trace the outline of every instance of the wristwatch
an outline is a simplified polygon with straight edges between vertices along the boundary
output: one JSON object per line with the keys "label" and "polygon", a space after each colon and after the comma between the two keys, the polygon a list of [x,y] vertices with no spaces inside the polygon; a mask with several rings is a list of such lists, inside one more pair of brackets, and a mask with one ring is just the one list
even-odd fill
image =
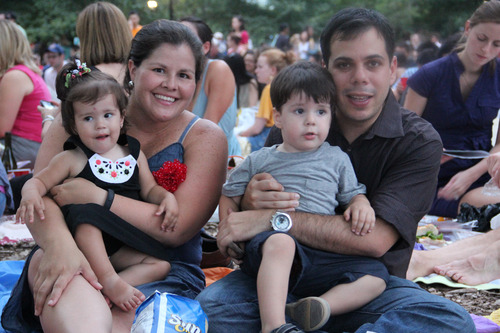
{"label": "wristwatch", "polygon": [[292,226],[292,220],[290,216],[286,213],[277,211],[276,213],[272,215],[270,222],[274,230],[277,231],[286,232],[290,230]]}

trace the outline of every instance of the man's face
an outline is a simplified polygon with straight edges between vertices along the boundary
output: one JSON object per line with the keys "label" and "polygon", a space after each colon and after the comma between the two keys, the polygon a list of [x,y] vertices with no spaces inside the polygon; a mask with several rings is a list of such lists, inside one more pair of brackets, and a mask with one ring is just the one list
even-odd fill
{"label": "man's face", "polygon": [[63,66],[64,58],[64,54],[60,54],[52,52],[48,52],[47,55],[47,61],[51,67],[56,68],[54,69],[59,69]]}
{"label": "man's face", "polygon": [[336,116],[341,126],[348,123],[366,130],[375,122],[383,107],[392,81],[395,77],[395,72],[397,67],[396,58],[390,59],[386,51],[384,38],[373,28],[349,40],[338,40],[333,37],[330,46],[331,55],[328,64],[328,70],[332,75],[337,91],[337,103],[339,109]]}

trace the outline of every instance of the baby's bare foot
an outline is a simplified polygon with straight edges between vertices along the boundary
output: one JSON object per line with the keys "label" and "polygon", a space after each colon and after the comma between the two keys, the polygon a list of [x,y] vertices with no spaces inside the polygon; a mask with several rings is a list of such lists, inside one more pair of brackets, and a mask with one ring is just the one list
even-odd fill
{"label": "baby's bare foot", "polygon": [[99,281],[103,285],[102,293],[110,299],[112,303],[119,307],[125,311],[129,311],[134,309],[138,307],[145,299],[144,294],[120,278],[118,274],[114,274]]}

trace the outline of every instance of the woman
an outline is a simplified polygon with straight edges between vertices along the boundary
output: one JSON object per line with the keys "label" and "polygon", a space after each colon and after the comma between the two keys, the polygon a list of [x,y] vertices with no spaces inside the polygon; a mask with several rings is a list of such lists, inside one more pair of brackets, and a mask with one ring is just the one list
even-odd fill
{"label": "woman", "polygon": [[243,137],[249,137],[252,152],[258,150],[263,147],[268,134],[274,123],[272,116],[272,112],[273,108],[270,97],[270,85],[273,79],[281,70],[295,61],[294,52],[290,51],[285,54],[284,52],[276,48],[272,48],[261,53],[258,58],[256,72],[258,82],[267,84],[262,92],[260,100],[259,110],[256,116],[254,124],[249,128],[238,134]]}
{"label": "woman", "polygon": [[[126,62],[130,48],[132,36],[126,18],[121,10],[113,4],[106,2],[97,2],[87,6],[78,16],[76,24],[76,31],[77,35],[80,39],[81,47],[80,51],[81,61],[86,63],[89,66],[93,66],[106,73],[112,76],[119,82],[123,82],[126,70]],[[42,143],[41,149],[46,153],[36,160],[35,170],[40,170],[39,164],[47,165],[51,158],[53,156],[62,150],[62,146],[66,137],[66,133],[63,128],[58,126],[59,131],[51,131],[50,134],[59,138],[53,141],[60,143],[57,145]],[[55,117],[53,122],[61,124],[61,120],[58,108],[49,110],[46,108],[39,107],[40,112]],[[44,124],[44,128],[53,121],[48,118],[43,119],[48,119]]]}
{"label": "woman", "polygon": [[[236,85],[231,70],[227,64],[221,60],[207,59],[205,65],[201,80],[197,84],[195,96],[188,109],[198,116],[212,121],[220,126],[226,135],[228,143],[228,155],[241,155],[241,148],[233,131],[235,126],[237,114]],[[185,17],[179,21],[188,27],[198,36],[202,43],[203,51],[206,56],[210,52],[213,33],[209,26],[199,18],[193,17]]]}
{"label": "woman", "polygon": [[237,87],[238,108],[247,108],[257,106],[258,102],[258,85],[256,79],[250,74],[246,70],[244,60],[242,56],[238,54],[233,54],[235,55],[227,56],[223,59],[229,66],[234,75]]}
{"label": "woman", "polygon": [[[179,205],[179,224],[175,231],[167,233],[159,231],[159,218],[154,216],[155,205],[129,199],[118,195],[112,200],[111,211],[150,236],[163,243],[172,259],[172,271],[165,280],[137,287],[147,296],[156,289],[194,298],[204,285],[204,277],[199,266],[201,258],[201,243],[199,231],[212,214],[217,204],[225,177],[227,149],[223,132],[212,122],[198,118],[186,109],[192,97],[203,68],[203,56],[199,39],[187,28],[179,23],[163,20],[158,20],[144,27],[138,33],[132,43],[125,80],[130,96],[127,115],[129,123],[128,134],[138,139],[152,170],[159,170],[165,161],[177,159],[187,166],[186,178],[174,194]],[[106,301],[99,291],[100,287],[88,264],[72,240],[58,207],[52,200],[45,198],[45,218],[44,222],[36,221],[29,227],[41,249],[35,252],[27,261],[29,286],[35,296],[34,308],[44,330],[48,332],[111,332],[130,332],[134,311],[124,312],[115,307],[110,310]],[[105,191],[82,179],[75,179],[54,189],[52,193],[58,205],[85,203],[103,204],[108,198]],[[6,325],[6,320],[20,314],[19,303],[21,297],[14,291],[12,296],[3,314],[2,325]],[[21,304],[26,305],[32,298],[24,283],[25,294]],[[32,328],[37,320],[20,316],[21,320]],[[32,310],[26,310],[25,314],[31,314]]]}
{"label": "woman", "polygon": [[232,32],[236,34],[240,39],[240,40],[237,51],[240,55],[244,55],[250,47],[249,46],[250,38],[248,33],[245,29],[243,16],[239,15],[235,15],[234,17],[233,15],[231,22]]}
{"label": "woman", "polygon": [[16,161],[31,161],[27,166],[32,169],[41,143],[42,118],[37,108],[41,100],[51,100],[50,92],[41,76],[41,72],[34,61],[28,40],[17,26],[9,20],[0,20],[0,138],[3,145],[5,132],[12,132],[12,146]]}
{"label": "woman", "polygon": [[[497,115],[500,105],[500,61],[497,57],[500,52],[500,1],[489,1],[482,4],[466,22],[462,41],[454,52],[447,56],[424,66],[407,80],[409,88],[404,107],[420,115],[431,123],[440,134],[445,149],[478,150],[486,150],[494,153],[500,151],[500,138],[498,138],[493,148],[491,143],[492,133],[492,121]],[[486,160],[475,160],[453,159],[442,164],[438,178],[438,187],[430,214],[441,216],[456,217],[460,204],[464,202],[480,207],[486,204],[500,202],[500,196],[486,196],[482,194],[482,187],[488,180]]]}

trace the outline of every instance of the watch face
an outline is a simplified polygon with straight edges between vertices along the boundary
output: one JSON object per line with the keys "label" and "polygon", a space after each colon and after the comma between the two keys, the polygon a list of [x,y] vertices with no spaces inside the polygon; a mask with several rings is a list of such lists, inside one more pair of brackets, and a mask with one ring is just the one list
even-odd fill
{"label": "watch face", "polygon": [[283,215],[278,215],[275,220],[275,224],[278,229],[282,230],[287,228],[289,224],[289,220],[287,216]]}
{"label": "watch face", "polygon": [[289,230],[291,230],[290,229],[292,225],[291,219],[286,213],[282,213],[278,212],[273,216],[272,221],[273,230],[285,232]]}

